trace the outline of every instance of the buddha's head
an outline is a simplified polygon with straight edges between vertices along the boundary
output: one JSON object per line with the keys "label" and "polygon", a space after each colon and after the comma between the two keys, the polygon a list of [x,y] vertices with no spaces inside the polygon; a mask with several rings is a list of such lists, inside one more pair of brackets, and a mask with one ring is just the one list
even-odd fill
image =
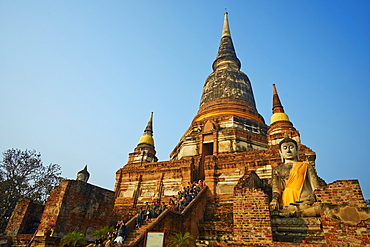
{"label": "buddha's head", "polygon": [[77,173],[77,177],[76,180],[86,182],[88,181],[90,175],[88,171],[87,170],[87,165],[86,165],[83,170],[82,170]]}
{"label": "buddha's head", "polygon": [[279,144],[279,152],[283,162],[288,161],[298,161],[299,159],[298,146],[296,141],[291,138],[287,137],[285,137]]}

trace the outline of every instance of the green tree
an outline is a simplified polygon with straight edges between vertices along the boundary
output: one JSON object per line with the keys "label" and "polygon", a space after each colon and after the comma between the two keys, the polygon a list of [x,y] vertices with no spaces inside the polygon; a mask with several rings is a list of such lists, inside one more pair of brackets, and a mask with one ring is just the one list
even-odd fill
{"label": "green tree", "polygon": [[60,176],[61,175],[60,166],[56,164],[51,164],[45,167],[41,161],[41,154],[36,152],[35,150],[27,150],[23,151],[18,149],[9,149],[3,153],[3,159],[0,163],[0,232],[4,231],[8,221],[17,202],[22,197],[24,197],[32,200],[38,203],[45,203],[50,193],[55,186],[59,184],[62,179]]}
{"label": "green tree", "polygon": [[104,226],[104,227],[97,229],[96,230],[92,232],[92,236],[99,238],[103,237],[102,236],[106,237],[108,232],[113,232],[114,230],[114,226]]}
{"label": "green tree", "polygon": [[172,247],[192,247],[196,246],[194,237],[191,236],[189,232],[188,232],[184,234],[178,233],[176,233],[170,236],[166,242],[167,245],[165,246]]}
{"label": "green tree", "polygon": [[368,208],[369,206],[370,208],[370,199],[366,199],[365,202]]}
{"label": "green tree", "polygon": [[87,241],[85,237],[84,237],[82,232],[78,232],[74,231],[66,235],[62,238],[60,242],[60,246],[66,246],[64,245],[73,246],[82,246],[86,245]]}

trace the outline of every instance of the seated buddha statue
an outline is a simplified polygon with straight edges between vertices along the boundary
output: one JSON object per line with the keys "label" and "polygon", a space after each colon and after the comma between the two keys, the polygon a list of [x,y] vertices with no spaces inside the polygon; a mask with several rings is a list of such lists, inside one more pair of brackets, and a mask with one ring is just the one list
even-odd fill
{"label": "seated buddha statue", "polygon": [[319,180],[313,166],[307,162],[299,162],[298,146],[295,140],[285,137],[279,144],[279,152],[283,162],[272,170],[272,200],[270,204],[271,210],[275,210],[289,212],[296,212],[300,211],[304,213],[303,211],[312,206],[315,200],[314,190],[319,187]]}
{"label": "seated buddha statue", "polygon": [[87,170],[87,165],[86,165],[83,170],[79,171],[77,174],[76,180],[79,181],[87,182],[90,176],[89,172]]}

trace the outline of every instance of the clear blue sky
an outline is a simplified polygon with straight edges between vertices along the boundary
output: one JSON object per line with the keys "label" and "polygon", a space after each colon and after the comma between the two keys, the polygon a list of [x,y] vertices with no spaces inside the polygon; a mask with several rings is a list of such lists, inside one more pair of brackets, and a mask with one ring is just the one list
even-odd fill
{"label": "clear blue sky", "polygon": [[162,161],[168,160],[170,154],[196,114],[205,78],[212,72],[211,66],[216,56],[220,39],[225,7],[229,13],[230,28],[237,55],[242,64],[242,69],[251,79],[258,110],[268,124],[271,114],[271,84],[275,83],[286,112],[296,128],[300,131],[302,143],[316,151],[318,174],[328,183],[341,179],[359,179],[365,198],[370,198],[370,160],[369,155],[370,123],[370,1],[307,0],[299,1],[80,1],[0,1],[0,147],[1,153],[10,148],[34,149],[41,153],[44,164],[55,163],[61,165],[64,177],[74,179],[77,172],[87,164],[91,175],[89,183],[113,190],[117,170],[126,164],[128,155],[135,148],[148,120],[150,112],[154,111],[154,135],[158,158]]}

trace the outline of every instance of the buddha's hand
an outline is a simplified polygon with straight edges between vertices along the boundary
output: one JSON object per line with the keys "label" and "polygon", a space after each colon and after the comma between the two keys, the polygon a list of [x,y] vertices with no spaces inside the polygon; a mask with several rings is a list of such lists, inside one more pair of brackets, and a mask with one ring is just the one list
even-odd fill
{"label": "buddha's hand", "polygon": [[270,209],[273,210],[278,210],[278,204],[279,206],[277,199],[272,199],[272,201],[270,203]]}

